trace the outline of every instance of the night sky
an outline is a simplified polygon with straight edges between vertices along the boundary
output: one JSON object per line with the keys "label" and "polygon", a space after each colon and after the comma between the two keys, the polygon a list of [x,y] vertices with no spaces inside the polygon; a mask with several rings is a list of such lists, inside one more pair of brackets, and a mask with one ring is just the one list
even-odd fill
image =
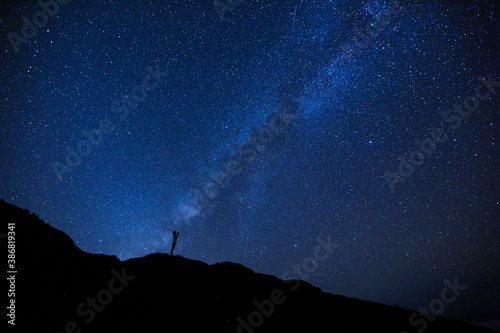
{"label": "night sky", "polygon": [[496,1],[320,1],[244,1],[230,10],[222,4],[217,10],[212,1],[70,1],[51,16],[38,15],[38,33],[20,28],[42,8],[36,1],[1,2],[1,131],[0,198],[36,213],[48,223],[67,233],[83,251],[115,255],[123,260],[156,252],[170,253],[173,229],[180,232],[175,254],[207,262],[233,261],[258,272],[279,276],[315,253],[318,238],[338,244],[330,255],[302,278],[328,292],[417,310],[439,296],[446,279],[468,286],[454,302],[446,305],[444,316],[500,313],[500,200],[499,107],[500,95],[500,12]]}

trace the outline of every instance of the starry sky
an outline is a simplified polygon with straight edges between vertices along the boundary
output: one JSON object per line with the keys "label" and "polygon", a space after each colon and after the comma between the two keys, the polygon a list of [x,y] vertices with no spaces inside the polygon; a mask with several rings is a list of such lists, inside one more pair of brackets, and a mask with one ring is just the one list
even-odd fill
{"label": "starry sky", "polygon": [[[115,255],[123,260],[156,252],[169,252],[173,229],[180,232],[175,254],[207,262],[230,261],[244,264],[255,271],[280,276],[313,254],[318,236],[340,245],[305,280],[327,292],[414,309],[438,298],[446,279],[469,286],[445,311],[444,316],[500,313],[500,273],[499,118],[500,85],[499,10],[496,1],[283,1],[243,1],[232,8],[209,1],[69,1],[47,15],[35,15],[42,8],[34,1],[1,1],[0,172],[0,198],[27,209],[68,234],[83,251]],[[32,26],[33,14],[41,28],[21,30],[26,16]],[[272,119],[278,119],[279,130],[270,133]],[[210,179],[224,173],[224,186]],[[470,112],[454,106],[467,100]],[[422,149],[414,142],[428,139]],[[230,165],[239,172],[224,172]]]}

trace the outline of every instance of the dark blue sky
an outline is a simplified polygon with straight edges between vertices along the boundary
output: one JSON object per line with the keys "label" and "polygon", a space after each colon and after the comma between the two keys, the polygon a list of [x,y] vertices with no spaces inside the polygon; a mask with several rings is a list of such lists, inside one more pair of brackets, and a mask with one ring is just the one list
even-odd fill
{"label": "dark blue sky", "polygon": [[[498,6],[494,1],[440,2],[348,1],[295,1],[243,2],[220,17],[211,1],[103,1],[98,4],[73,0],[59,9],[35,35],[19,43],[17,54],[8,36],[22,35],[23,16],[31,19],[41,8],[34,0],[1,5],[1,132],[0,198],[36,213],[47,222],[69,234],[80,248],[88,252],[113,254],[122,259],[169,251],[173,230],[180,231],[176,254],[208,262],[229,261],[241,263],[258,272],[280,275],[313,254],[318,236],[340,245],[306,280],[328,292],[415,309],[440,296],[444,279],[457,279],[469,288],[446,308],[445,316],[500,312],[499,291],[499,118],[500,67]],[[225,176],[226,185],[201,205],[194,198],[211,182],[209,178],[237,161],[241,172]],[[273,115],[287,115],[286,126],[262,143],[254,134],[268,127]],[[467,101],[470,112],[453,105]],[[421,149],[415,141],[433,140]],[[362,37],[369,26],[373,34]],[[397,158],[414,160],[405,164]]]}

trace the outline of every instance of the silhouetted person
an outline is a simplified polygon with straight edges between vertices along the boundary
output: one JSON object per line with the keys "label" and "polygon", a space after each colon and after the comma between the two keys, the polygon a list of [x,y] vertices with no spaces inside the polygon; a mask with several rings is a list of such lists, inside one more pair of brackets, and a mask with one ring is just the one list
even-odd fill
{"label": "silhouetted person", "polygon": [[173,239],[171,253],[171,257],[173,254],[173,252],[177,241],[178,235],[179,237],[179,232],[174,231],[172,232],[173,234]]}

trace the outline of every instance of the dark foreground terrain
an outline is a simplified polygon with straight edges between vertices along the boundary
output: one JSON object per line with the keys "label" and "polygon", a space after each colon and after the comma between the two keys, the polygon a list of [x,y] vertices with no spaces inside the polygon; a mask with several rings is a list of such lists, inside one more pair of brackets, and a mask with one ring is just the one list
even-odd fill
{"label": "dark foreground terrain", "polygon": [[410,326],[409,319],[413,312],[398,308],[326,293],[304,281],[284,281],[269,275],[259,274],[239,264],[226,262],[209,265],[203,262],[165,254],[151,254],[145,257],[121,261],[115,256],[89,254],[79,249],[68,235],[52,227],[27,211],[0,200],[0,212],[3,236],[1,242],[2,254],[7,252],[6,223],[15,223],[15,262],[10,262],[18,273],[5,286],[12,293],[4,302],[4,310],[15,299],[15,326],[8,324],[9,331],[24,332],[237,332],[245,333],[258,332],[406,332],[413,333],[426,327],[425,332],[489,332],[486,329],[441,318],[431,322],[424,320],[420,315],[414,318],[414,326]]}

